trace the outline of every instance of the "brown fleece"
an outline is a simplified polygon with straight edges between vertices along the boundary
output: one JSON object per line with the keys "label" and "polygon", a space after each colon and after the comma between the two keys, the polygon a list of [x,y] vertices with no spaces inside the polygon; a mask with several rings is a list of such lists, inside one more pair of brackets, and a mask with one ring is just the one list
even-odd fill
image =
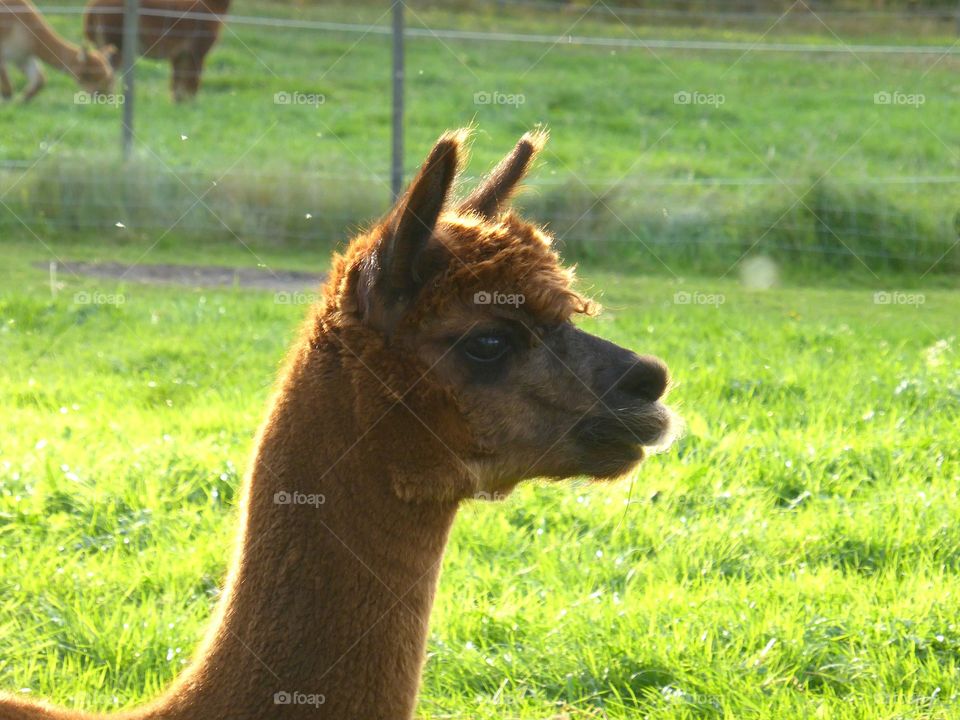
{"label": "brown fleece", "polygon": [[[442,136],[398,206],[335,258],[320,300],[311,310],[289,354],[259,435],[241,498],[239,543],[210,631],[189,666],[158,699],[140,708],[107,716],[54,708],[32,699],[0,696],[0,720],[78,720],[107,717],[123,720],[255,720],[298,718],[342,720],[407,720],[413,714],[424,656],[428,622],[444,548],[459,502],[477,493],[509,487],[541,467],[522,458],[516,464],[529,469],[504,479],[513,449],[489,433],[505,428],[527,433],[541,406],[516,407],[502,420],[472,424],[467,417],[501,405],[494,384],[472,395],[452,358],[451,342],[471,329],[520,310],[477,306],[475,292],[523,293],[524,324],[554,326],[594,307],[571,288],[572,272],[561,266],[545,232],[502,208],[545,136],[528,135],[464,206],[450,211],[449,196],[467,137],[463,131]],[[517,451],[549,458],[560,431],[544,426],[543,439],[517,445]],[[558,454],[542,474],[567,475],[582,471]],[[550,402],[556,407],[580,388],[576,377],[567,390],[558,389]],[[592,347],[576,334],[574,348]],[[596,405],[595,397],[585,396],[582,407]]]}
{"label": "brown fleece", "polygon": [[[171,60],[171,91],[173,99],[177,102],[193,99],[199,90],[206,57],[217,41],[230,5],[230,0],[139,0],[138,53],[149,58]],[[119,70],[122,57],[125,0],[89,0],[84,15],[84,32],[88,40],[99,47],[111,47],[117,50],[112,57],[114,67]]]}

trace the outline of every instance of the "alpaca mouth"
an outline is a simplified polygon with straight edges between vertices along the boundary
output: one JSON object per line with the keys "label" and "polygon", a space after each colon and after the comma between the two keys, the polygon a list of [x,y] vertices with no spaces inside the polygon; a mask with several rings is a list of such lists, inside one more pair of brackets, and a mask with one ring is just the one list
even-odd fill
{"label": "alpaca mouth", "polygon": [[574,431],[580,441],[593,445],[634,445],[651,447],[662,445],[669,436],[673,423],[673,414],[667,407],[658,402],[652,402],[635,409],[608,412],[601,414],[588,416],[578,423]]}
{"label": "alpaca mouth", "polygon": [[615,477],[623,474],[645,458],[649,451],[656,451],[669,446],[676,435],[676,423],[674,414],[665,406],[656,401],[631,410],[615,411],[586,417],[577,424],[572,433],[581,452],[584,472],[598,478]]}

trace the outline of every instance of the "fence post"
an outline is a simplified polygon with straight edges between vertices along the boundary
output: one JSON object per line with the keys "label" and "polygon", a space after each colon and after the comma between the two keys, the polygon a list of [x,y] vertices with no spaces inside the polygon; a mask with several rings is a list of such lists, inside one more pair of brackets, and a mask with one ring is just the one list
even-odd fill
{"label": "fence post", "polygon": [[404,84],[404,0],[393,0],[393,43],[392,110],[392,152],[391,187],[394,200],[402,193],[403,180]]}
{"label": "fence post", "polygon": [[124,100],[123,109],[122,142],[123,159],[128,160],[132,152],[133,138],[134,104],[134,69],[138,51],[138,16],[139,0],[125,0],[125,8],[123,18],[122,77],[122,83]]}

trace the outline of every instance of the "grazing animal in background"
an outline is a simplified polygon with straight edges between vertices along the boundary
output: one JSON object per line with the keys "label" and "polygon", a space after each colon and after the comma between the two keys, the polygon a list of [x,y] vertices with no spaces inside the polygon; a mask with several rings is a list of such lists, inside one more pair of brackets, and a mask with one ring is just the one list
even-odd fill
{"label": "grazing animal in background", "polygon": [[[140,0],[138,54],[153,59],[169,59],[172,65],[171,90],[174,100],[178,102],[194,98],[199,89],[205,58],[217,40],[231,0]],[[100,47],[112,45],[122,50],[125,0],[89,0],[84,15],[84,32],[89,41]],[[114,57],[115,69],[119,66],[121,52]]]}
{"label": "grazing animal in background", "polygon": [[82,88],[91,93],[110,93],[113,86],[114,72],[109,61],[114,48],[105,43],[101,51],[90,50],[71,43],[57,33],[29,0],[0,0],[0,95],[4,99],[12,99],[14,91],[7,69],[7,63],[14,63],[28,79],[22,100],[29,101],[45,86],[46,79],[39,60],[73,76]]}
{"label": "grazing animal in background", "polygon": [[[671,413],[659,402],[669,383],[665,365],[576,328],[571,318],[596,307],[573,289],[573,272],[561,266],[548,235],[507,208],[508,201],[546,136],[529,133],[466,199],[452,203],[450,196],[464,150],[466,130],[442,135],[407,191],[385,218],[335,257],[329,277],[288,356],[244,484],[239,544],[211,631],[184,673],[154,703],[112,717],[128,720],[410,720],[424,660],[429,617],[447,536],[461,501],[507,493],[521,480],[533,477],[563,478],[583,474],[600,479],[621,476],[644,458],[644,447],[665,442],[671,431]],[[92,717],[8,695],[0,698],[1,720],[79,720]]]}

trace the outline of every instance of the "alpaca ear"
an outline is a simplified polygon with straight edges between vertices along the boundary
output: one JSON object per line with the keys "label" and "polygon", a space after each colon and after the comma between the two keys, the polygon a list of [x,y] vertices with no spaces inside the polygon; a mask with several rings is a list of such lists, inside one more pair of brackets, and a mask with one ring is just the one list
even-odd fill
{"label": "alpaca ear", "polygon": [[445,206],[458,170],[460,147],[465,137],[463,130],[444,134],[435,145],[402,199],[390,214],[387,221],[387,234],[380,248],[380,258],[388,289],[400,295],[410,294],[417,284],[414,271],[414,259],[423,249],[432,235],[437,221]]}
{"label": "alpaca ear", "polygon": [[518,185],[528,170],[534,157],[544,147],[549,135],[544,129],[525,133],[514,148],[460,205],[460,212],[473,212],[491,219],[499,215],[506,203],[514,193]]}
{"label": "alpaca ear", "polygon": [[466,138],[466,131],[447,132],[438,140],[406,192],[381,225],[381,238],[376,250],[368,258],[361,272],[360,301],[365,315],[369,316],[377,304],[390,320],[385,324],[392,325],[413,298],[424,279],[417,274],[417,260],[432,236],[438,219],[445,207],[458,170],[461,147]]}
{"label": "alpaca ear", "polygon": [[113,44],[109,44],[99,49],[100,51],[106,61],[110,61],[119,53],[117,46]]}

